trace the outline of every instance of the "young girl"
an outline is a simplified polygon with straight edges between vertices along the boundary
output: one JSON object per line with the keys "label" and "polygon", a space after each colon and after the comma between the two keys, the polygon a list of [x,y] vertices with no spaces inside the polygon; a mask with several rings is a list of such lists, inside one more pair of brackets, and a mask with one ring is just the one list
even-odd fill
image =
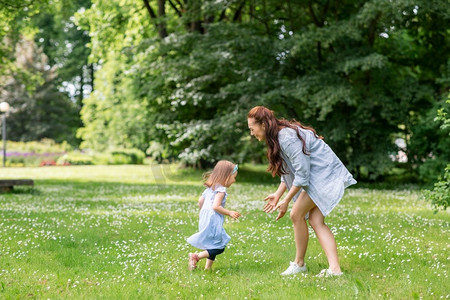
{"label": "young girl", "polygon": [[187,239],[188,243],[197,248],[205,250],[199,253],[189,253],[189,269],[192,270],[196,268],[199,260],[206,258],[205,269],[210,270],[216,256],[224,252],[226,244],[230,241],[230,236],[224,231],[223,224],[225,215],[237,219],[241,216],[238,212],[228,210],[224,208],[227,194],[225,189],[235,182],[238,169],[238,165],[225,160],[220,160],[211,172],[205,176],[206,181],[205,184],[208,188],[203,192],[198,201],[200,209],[199,220],[199,231]]}

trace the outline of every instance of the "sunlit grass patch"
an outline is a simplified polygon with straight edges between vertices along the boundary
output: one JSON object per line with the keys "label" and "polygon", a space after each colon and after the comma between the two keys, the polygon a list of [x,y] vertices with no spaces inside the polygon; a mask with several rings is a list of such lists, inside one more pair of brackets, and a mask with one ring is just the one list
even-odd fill
{"label": "sunlit grass patch", "polygon": [[87,167],[27,168],[2,170],[1,176],[9,178],[33,178],[36,182],[35,189],[0,195],[0,298],[79,298],[102,299],[122,298],[239,299],[251,298],[266,299],[288,299],[311,298],[315,299],[384,298],[448,298],[449,222],[448,212],[433,213],[429,205],[419,199],[417,189],[385,190],[355,187],[348,190],[341,202],[326,220],[335,235],[344,275],[339,278],[316,278],[320,270],[327,267],[327,260],[312,229],[306,259],[308,273],[286,278],[278,276],[295,257],[292,223],[287,216],[275,223],[275,215],[262,212],[263,198],[276,189],[277,183],[260,167],[249,168],[247,175],[244,167],[236,182],[228,191],[227,207],[241,212],[243,216],[237,221],[226,219],[225,227],[232,239],[224,253],[218,257],[212,272],[197,270],[191,273],[187,269],[187,254],[195,249],[184,241],[197,230],[198,222],[197,198],[203,190],[200,171],[176,169],[167,181],[149,176],[149,166],[91,166]]}

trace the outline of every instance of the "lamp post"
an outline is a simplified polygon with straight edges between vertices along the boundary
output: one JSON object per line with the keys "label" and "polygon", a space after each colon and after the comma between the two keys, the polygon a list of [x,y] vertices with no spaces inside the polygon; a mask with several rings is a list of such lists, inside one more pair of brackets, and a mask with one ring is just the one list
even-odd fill
{"label": "lamp post", "polygon": [[3,113],[2,118],[2,130],[3,148],[3,167],[5,167],[6,161],[6,114],[9,110],[10,109],[10,105],[6,102],[1,102],[0,105],[0,112],[2,112]]}

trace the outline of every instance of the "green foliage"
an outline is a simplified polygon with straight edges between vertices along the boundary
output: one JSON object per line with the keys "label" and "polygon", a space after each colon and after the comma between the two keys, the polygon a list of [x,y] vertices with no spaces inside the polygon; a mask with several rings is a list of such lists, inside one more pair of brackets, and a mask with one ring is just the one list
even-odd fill
{"label": "green foliage", "polygon": [[112,155],[109,153],[89,153],[82,152],[84,156],[90,155],[89,156],[91,157],[91,163],[89,164],[100,165],[108,165],[112,164],[112,159],[113,161]]}
{"label": "green foliage", "polygon": [[410,157],[412,163],[418,166],[419,175],[422,180],[429,182],[435,181],[442,173],[449,160],[450,154],[450,140],[448,137],[448,131],[440,129],[440,123],[436,121],[436,111],[440,111],[443,113],[446,111],[450,111],[450,106],[445,104],[445,101],[442,100],[435,103],[430,110],[424,111],[422,114],[412,113],[410,118],[415,120],[415,124],[411,127],[413,131],[413,135],[411,136],[410,145],[408,156]]}
{"label": "green foliage", "polygon": [[150,158],[159,163],[161,163],[168,158],[168,151],[167,147],[166,147],[160,143],[159,142],[151,141],[148,148],[147,147],[146,153]]}
{"label": "green foliage", "polygon": [[141,151],[137,149],[119,149],[110,151],[112,158],[112,164],[143,164],[145,158],[145,154]]}
{"label": "green foliage", "polygon": [[24,70],[20,70],[16,65],[14,52],[16,43],[20,38],[21,35],[29,36],[36,30],[30,24],[29,20],[31,16],[39,13],[41,9],[45,9],[47,4],[48,0],[22,1],[19,3],[13,0],[3,0],[0,6],[0,64],[3,68],[0,68],[0,77],[11,75],[11,70],[22,75],[24,84],[37,80],[30,74]]}
{"label": "green foliage", "polygon": [[42,162],[56,161],[61,154],[50,155],[42,156],[38,154],[25,155],[23,154],[14,153],[13,155],[8,156],[5,163],[6,167],[35,167],[40,166]]}
{"label": "green foliage", "polygon": [[[436,212],[441,209],[444,210],[450,205],[450,164],[447,164],[443,176],[439,178],[438,182],[435,183],[432,191],[426,191],[424,195],[428,200],[430,200]],[[438,110],[436,120],[442,122],[442,124],[440,127],[442,131],[446,136],[446,140],[448,140],[450,135],[450,129],[449,125],[450,123],[450,119],[447,112],[450,108],[450,93],[446,102],[447,105],[442,108]],[[448,155],[447,157],[447,163],[448,161]]]}
{"label": "green foliage", "polygon": [[19,1],[4,0],[0,6],[0,57],[2,68],[0,68],[0,101],[7,101],[13,107],[8,118],[8,138],[18,141],[27,141],[45,138],[50,138],[60,142],[67,141],[73,145],[80,144],[75,135],[75,130],[82,125],[79,119],[79,106],[69,99],[67,90],[71,88],[78,90],[83,89],[84,81],[90,74],[86,66],[89,49],[85,45],[90,41],[86,31],[82,32],[74,25],[72,16],[74,12],[84,6],[90,5],[90,0],[64,0],[50,1],[46,0],[30,1]]}
{"label": "green foliage", "polygon": [[104,165],[127,164],[144,164],[145,154],[141,151],[137,149],[115,149],[102,152],[94,152],[90,151],[86,152],[74,151],[71,145],[65,142],[59,144],[50,139],[44,139],[40,141],[22,142],[7,141],[7,160],[6,162],[8,166],[23,167],[37,166],[48,163],[55,163],[59,165]]}
{"label": "green foliage", "polygon": [[43,139],[39,141],[21,142],[7,141],[7,152],[30,152],[42,154],[45,153],[54,153],[71,151],[73,147],[64,141],[62,143],[58,143],[53,140],[49,139]]}
{"label": "green foliage", "polygon": [[[254,105],[265,105],[275,110],[279,117],[294,118],[315,127],[358,178],[367,169],[367,178],[373,180],[388,172],[395,165],[389,155],[395,155],[399,149],[394,142],[399,136],[405,140],[409,171],[415,174],[431,154],[441,164],[448,151],[438,132],[433,130],[428,121],[437,104],[436,99],[448,78],[446,53],[450,51],[445,26],[445,1],[435,1],[432,6],[426,2],[372,0],[358,6],[353,0],[338,6],[325,6],[319,1],[292,4],[269,1],[241,7],[236,3],[200,1],[200,6],[188,6],[177,11],[167,6],[165,20],[150,18],[146,10],[129,9],[127,1],[93,1],[96,5],[77,16],[79,23],[88,26],[92,37],[92,56],[102,60],[102,66],[96,73],[96,90],[86,101],[81,114],[84,126],[77,134],[84,140],[82,146],[102,151],[110,147],[124,146],[144,150],[156,160],[179,159],[189,166],[208,167],[218,159],[226,158],[238,162],[264,160],[264,147],[247,136],[246,113]],[[169,35],[161,39],[163,23]],[[432,143],[422,142],[425,135]]]}
{"label": "green foliage", "polygon": [[426,183],[430,183],[434,182],[439,179],[440,176],[441,178],[442,173],[446,166],[446,163],[448,160],[432,158],[428,158],[426,161],[421,164],[418,168],[419,177],[422,181]]}
{"label": "green foliage", "polygon": [[[434,120],[442,123],[440,127],[443,132],[450,132],[450,118],[448,115],[450,112],[450,93],[446,102],[446,106],[439,109],[438,109],[437,113],[437,117]],[[447,110],[447,111],[445,110],[446,108]]]}
{"label": "green foliage", "polygon": [[62,165],[68,164],[69,165],[110,165],[133,164],[144,164],[145,155],[143,152],[137,149],[117,149],[99,153],[97,152],[84,152],[76,151],[70,152],[62,156],[58,159],[57,164]]}
{"label": "green foliage", "polygon": [[60,165],[92,165],[93,163],[93,157],[90,155],[84,153],[76,152],[71,152],[62,156],[57,160],[57,164]]}
{"label": "green foliage", "polygon": [[435,210],[435,213],[441,210],[446,210],[450,205],[450,164],[448,164],[444,172],[443,177],[439,178],[438,182],[434,184],[434,187],[432,191],[424,191],[424,198],[430,201],[432,205]]}
{"label": "green foliage", "polygon": [[[58,72],[54,84],[61,90],[70,95],[73,100],[76,100],[78,105],[82,106],[83,93],[87,94],[85,90],[92,89],[93,82],[92,73],[93,64],[88,64],[88,57],[90,54],[90,48],[86,46],[91,42],[88,31],[83,29],[75,23],[74,13],[89,8],[91,4],[91,0],[57,0],[50,6],[39,14],[33,16],[30,23],[40,30],[33,36],[37,45],[40,46],[49,59],[48,63],[51,66],[58,65]],[[69,88],[75,89],[69,92]]]}
{"label": "green foliage", "polygon": [[[58,91],[54,83],[55,77],[57,76],[56,68],[51,68],[48,64],[48,57],[36,45],[33,40],[22,38],[16,45],[16,60],[15,65],[17,66],[16,71],[11,70],[11,74],[0,77],[0,101],[6,101],[10,104],[11,108],[7,115],[7,128],[8,139],[19,141],[28,141],[39,140],[45,138],[49,138],[59,142],[66,141],[73,145],[78,144],[75,135],[75,131],[80,125],[78,113],[79,109],[66,95]],[[27,77],[20,76],[19,70],[25,71],[39,79],[34,81]],[[32,81],[23,82],[28,79]]]}
{"label": "green foliage", "polygon": [[7,141],[7,150],[6,165],[10,167],[26,167],[37,166],[45,164],[53,164],[63,155],[68,151],[72,151],[72,147],[67,142],[57,143],[50,139],[44,139],[40,141],[22,142]]}
{"label": "green foliage", "polygon": [[[80,107],[83,127],[77,131],[77,137],[82,140],[81,147],[104,153],[116,148],[136,148],[149,154],[157,161],[180,160],[186,164],[203,168],[213,165],[217,159],[229,159],[240,163],[246,161],[264,162],[264,145],[251,140],[247,134],[246,113],[254,105],[265,105],[276,111],[278,117],[293,118],[315,127],[357,178],[375,180],[389,173],[396,163],[391,159],[401,150],[409,157],[404,169],[425,181],[432,181],[446,164],[450,153],[449,139],[443,137],[434,118],[443,94],[447,92],[450,81],[448,18],[448,4],[443,0],[398,0],[342,1],[338,3],[320,0],[308,1],[157,1],[111,0],[59,0],[49,3],[45,1],[25,2],[29,12],[17,12],[9,5],[1,10],[1,36],[6,38],[0,49],[9,72],[0,74],[16,80],[9,90],[20,91],[16,106],[25,105],[27,112],[12,125],[26,134],[13,133],[22,140],[47,136],[77,144],[73,131],[81,125],[72,118]],[[59,73],[38,71],[13,64],[14,46],[24,35],[31,36],[43,49],[47,58],[34,60],[48,66],[60,65]],[[78,91],[77,104],[70,105],[60,90],[72,86]],[[90,96],[81,103],[83,84],[96,87]],[[22,94],[38,91],[32,98],[43,105],[33,106]],[[49,109],[51,126],[42,122],[44,109]],[[396,139],[403,139],[407,145],[401,149],[394,143]],[[10,29],[6,24],[16,21]]]}

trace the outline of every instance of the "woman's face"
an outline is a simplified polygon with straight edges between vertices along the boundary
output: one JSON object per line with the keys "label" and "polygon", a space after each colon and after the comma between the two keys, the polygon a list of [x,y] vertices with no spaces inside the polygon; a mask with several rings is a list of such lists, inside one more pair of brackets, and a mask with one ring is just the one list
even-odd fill
{"label": "woman's face", "polygon": [[258,139],[258,141],[262,141],[265,140],[265,130],[263,126],[261,124],[257,123],[255,119],[253,118],[248,118],[248,126],[250,130],[250,134]]}

